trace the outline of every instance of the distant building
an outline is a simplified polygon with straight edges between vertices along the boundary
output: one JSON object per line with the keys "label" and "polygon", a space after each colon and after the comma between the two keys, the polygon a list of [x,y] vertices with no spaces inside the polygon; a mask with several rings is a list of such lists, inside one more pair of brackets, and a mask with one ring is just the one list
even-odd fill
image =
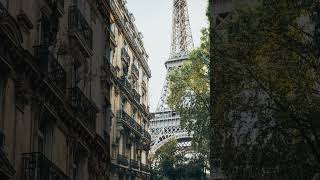
{"label": "distant building", "polygon": [[112,166],[111,171],[111,179],[120,180],[132,179],[143,180],[150,178],[148,156],[151,137],[147,130],[148,130],[151,117],[149,110],[148,97],[148,86],[151,75],[150,69],[148,65],[148,56],[144,48],[141,34],[134,23],[135,19],[133,14],[129,13],[126,7],[126,2],[123,0],[118,1],[112,0],[110,2],[111,11],[110,20],[111,24],[110,29],[110,38],[113,42],[109,48],[111,49],[110,53],[107,57],[111,70],[109,74],[111,75],[110,88],[108,92],[112,95],[110,100],[111,104],[110,108],[112,112],[111,141],[112,144],[111,149]]}

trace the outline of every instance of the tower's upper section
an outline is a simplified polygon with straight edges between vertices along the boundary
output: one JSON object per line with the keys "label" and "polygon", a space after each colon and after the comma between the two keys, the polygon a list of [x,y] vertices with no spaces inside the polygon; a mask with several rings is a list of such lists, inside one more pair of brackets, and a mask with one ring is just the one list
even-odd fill
{"label": "tower's upper section", "polygon": [[193,42],[190,24],[187,4],[187,0],[173,0],[173,15],[172,36],[171,49],[169,61],[177,59],[187,59],[188,54],[192,51],[194,45]]}

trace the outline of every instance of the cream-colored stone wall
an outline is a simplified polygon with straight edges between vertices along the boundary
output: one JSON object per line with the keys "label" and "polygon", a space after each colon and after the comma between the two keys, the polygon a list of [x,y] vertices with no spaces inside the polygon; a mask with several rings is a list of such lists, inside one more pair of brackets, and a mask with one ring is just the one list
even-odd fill
{"label": "cream-colored stone wall", "polygon": [[[44,111],[44,109],[55,109],[52,104],[45,106],[50,97],[38,97],[32,92],[39,87],[31,89],[30,81],[41,81],[38,79],[29,79],[30,72],[23,75],[17,74],[22,70],[0,68],[2,76],[2,70],[6,69],[5,76],[0,78],[5,81],[4,94],[1,99],[0,122],[0,129],[5,136],[5,152],[10,162],[17,172],[12,179],[25,179],[22,177],[23,169],[22,154],[27,153],[33,153],[39,151],[39,122],[44,112],[50,114],[50,122],[45,122],[50,128],[49,139],[44,153],[47,159],[61,170],[67,176],[72,177],[72,165],[74,149],[76,143],[89,144],[87,156],[91,158],[97,155],[95,151],[97,147],[91,147],[96,141],[96,134],[104,138],[104,134],[107,130],[106,123],[107,120],[103,114],[105,105],[105,97],[103,93],[101,78],[102,73],[101,67],[103,63],[103,56],[106,50],[105,46],[107,42],[106,35],[106,29],[108,25],[94,2],[87,0],[80,0],[86,4],[81,9],[90,27],[93,31],[93,39],[92,56],[86,59],[86,64],[81,65],[86,72],[81,72],[81,75],[86,75],[83,81],[78,84],[80,88],[88,99],[96,106],[98,111],[96,121],[96,132],[75,132],[78,131],[86,131],[79,127],[80,122],[75,126],[73,121],[80,121],[75,119],[60,119],[61,113],[71,113],[70,103],[68,97],[68,92],[61,100],[66,104],[56,104],[62,108],[68,109],[64,112],[51,112],[50,110]],[[29,57],[34,55],[34,47],[39,45],[39,24],[41,13],[45,13],[51,14],[50,7],[47,7],[48,0],[9,0],[9,14],[20,28],[23,41],[20,48],[26,51]],[[50,51],[62,66],[67,73],[66,91],[72,87],[73,71],[73,63],[75,58],[71,53],[72,47],[70,43],[69,24],[69,11],[70,1],[64,0],[64,12],[59,19],[59,26],[55,44],[49,48]],[[23,25],[19,22],[17,16],[23,14],[32,25],[31,29],[25,29]],[[83,180],[89,179],[88,165],[90,160],[87,157],[83,166]],[[33,68],[39,71],[38,66],[38,59],[31,57],[32,62],[30,64],[34,63]],[[21,87],[24,88],[22,94],[18,94],[17,89]],[[25,79],[17,79],[21,77],[26,76]],[[47,86],[43,91],[49,91]],[[108,143],[106,148],[112,147]],[[39,78],[47,79],[44,76]],[[17,97],[21,95],[26,97]],[[74,114],[71,118],[75,118]],[[0,54],[1,59],[3,54]]]}

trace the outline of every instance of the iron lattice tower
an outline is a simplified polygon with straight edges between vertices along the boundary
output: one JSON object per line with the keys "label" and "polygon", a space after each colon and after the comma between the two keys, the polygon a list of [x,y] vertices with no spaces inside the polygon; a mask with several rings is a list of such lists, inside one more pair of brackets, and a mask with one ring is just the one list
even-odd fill
{"label": "iron lattice tower", "polygon": [[[192,137],[190,134],[180,127],[180,117],[175,111],[170,109],[166,103],[166,99],[169,93],[167,77],[164,84],[154,117],[151,121],[151,125],[150,130],[152,136],[151,153],[155,153],[156,150],[171,139],[177,139],[181,147],[186,148],[190,146]],[[171,50],[169,60],[166,61],[165,64],[167,71],[167,76],[172,69],[180,67],[183,63],[187,61],[189,53],[192,51],[194,46],[192,36],[188,13],[187,0],[173,0],[173,15]]]}

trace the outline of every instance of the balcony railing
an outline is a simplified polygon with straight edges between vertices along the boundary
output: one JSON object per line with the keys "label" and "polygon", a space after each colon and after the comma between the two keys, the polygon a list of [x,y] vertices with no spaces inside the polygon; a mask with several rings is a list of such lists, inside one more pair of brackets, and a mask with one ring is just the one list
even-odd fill
{"label": "balcony railing", "polygon": [[150,142],[151,140],[151,136],[149,132],[145,130],[143,130],[143,137],[149,140]]}
{"label": "balcony railing", "polygon": [[47,76],[49,82],[53,87],[58,89],[64,96],[66,92],[66,72],[63,67],[53,55],[49,52],[48,47],[41,45],[35,47],[35,56],[39,57],[40,62],[39,63],[43,73]]}
{"label": "balcony railing", "polygon": [[122,48],[121,51],[121,59],[128,64],[130,64],[130,57],[126,49],[124,48]]}
{"label": "balcony railing", "polygon": [[71,88],[69,93],[71,101],[71,105],[73,109],[74,112],[78,117],[85,125],[87,127],[92,131],[94,132],[95,131],[96,121],[96,115],[97,111],[95,106],[87,97],[78,87],[73,87],[75,88]]}
{"label": "balcony railing", "polygon": [[23,154],[22,158],[23,160],[23,174],[24,180],[70,180],[70,178],[60,169],[52,162],[48,159],[41,153],[34,152],[36,153],[33,153]]}
{"label": "balcony railing", "polygon": [[64,11],[64,0],[46,0],[50,7],[52,8],[56,8],[58,11],[59,15],[63,15]]}
{"label": "balcony railing", "polygon": [[130,116],[125,112],[123,110],[119,110],[117,115],[118,119],[118,121],[125,123],[125,125],[132,129],[133,130],[137,133],[142,137],[148,139],[146,140],[151,141],[151,135],[140,125]]}
{"label": "balcony railing", "polygon": [[142,163],[140,165],[140,170],[145,172],[149,172],[149,166]]}
{"label": "balcony railing", "polygon": [[139,103],[140,103],[140,96],[141,98],[140,94],[135,90],[137,89],[133,89],[132,92],[132,94],[135,100]]}
{"label": "balcony railing", "polygon": [[117,159],[117,163],[121,165],[128,166],[129,164],[128,160],[125,156],[118,154]]}
{"label": "balcony railing", "polygon": [[81,47],[86,51],[88,56],[90,56],[90,52],[88,51],[92,51],[93,37],[93,32],[91,28],[86,20],[84,16],[78,8],[79,7],[74,6],[70,6],[69,9],[69,28],[72,33],[74,33],[75,37],[79,40]]}
{"label": "balcony railing", "polygon": [[120,79],[121,83],[127,90],[129,93],[132,89],[132,87],[128,80],[125,76],[122,76]]}
{"label": "balcony railing", "polygon": [[139,77],[139,70],[136,66],[136,65],[133,64],[131,70],[132,70],[132,74],[134,74],[138,79]]}
{"label": "balcony railing", "polygon": [[130,160],[130,167],[134,169],[139,169],[139,162],[135,160],[131,159]]}
{"label": "balcony railing", "polygon": [[104,64],[104,65],[103,67],[106,72],[106,73],[111,74],[114,76],[117,76],[117,71],[116,69],[110,61],[110,59],[108,57],[104,56],[104,62],[103,60]]}
{"label": "balcony railing", "polygon": [[129,127],[135,130],[137,130],[137,124],[135,120],[125,112],[123,110],[119,110],[118,113],[118,120],[119,120],[126,123]]}

